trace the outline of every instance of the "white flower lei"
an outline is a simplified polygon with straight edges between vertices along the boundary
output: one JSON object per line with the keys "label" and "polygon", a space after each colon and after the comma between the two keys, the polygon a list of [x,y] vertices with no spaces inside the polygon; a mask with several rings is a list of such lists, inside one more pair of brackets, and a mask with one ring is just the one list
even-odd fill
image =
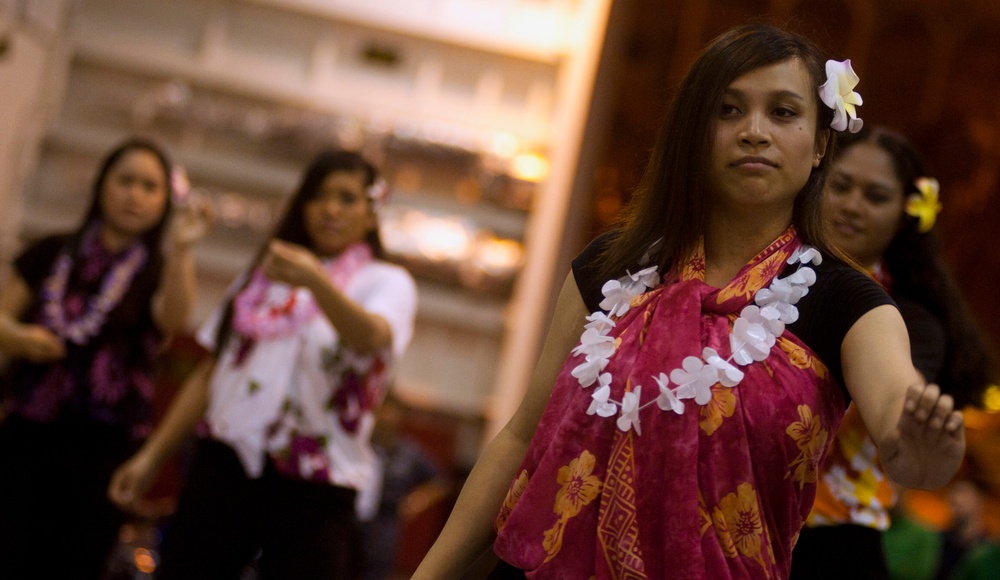
{"label": "white flower lei", "polygon": [[604,284],[602,291],[605,298],[599,305],[602,310],[588,315],[580,343],[571,353],[585,356],[585,360],[570,372],[585,390],[597,383],[587,414],[607,418],[617,416],[617,427],[626,432],[633,428],[637,435],[641,435],[639,412],[655,402],[661,410],[682,414],[685,409],[684,400],[693,399],[699,405],[706,405],[712,398],[711,388],[717,383],[731,389],[742,381],[744,374],[740,367],[765,360],[787,324],[793,323],[799,318],[796,305],[816,279],[815,271],[808,264],[818,265],[823,261],[820,252],[809,246],[800,246],[787,260],[788,264],[802,264],[797,270],[785,278],[774,278],[769,287],[758,290],[753,303],[745,306],[734,324],[729,338],[732,353],[728,359],[723,359],[716,350],[706,346],[700,356],[689,356],[682,360],[682,367],[652,377],[660,391],[656,399],[640,404],[642,386],[638,384],[619,401],[610,399],[612,375],[604,370],[616,349],[615,339],[609,335],[617,319],[629,311],[632,299],[658,284],[659,277],[654,266]]}

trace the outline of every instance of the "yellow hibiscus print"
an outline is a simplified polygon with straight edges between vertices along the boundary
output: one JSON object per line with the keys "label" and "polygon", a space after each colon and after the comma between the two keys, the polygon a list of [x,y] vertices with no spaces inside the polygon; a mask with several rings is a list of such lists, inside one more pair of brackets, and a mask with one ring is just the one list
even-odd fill
{"label": "yellow hibiscus print", "polygon": [[806,350],[793,342],[783,337],[778,337],[777,343],[781,350],[787,354],[789,359],[793,366],[802,369],[809,369],[812,365],[811,357]]}
{"label": "yellow hibiscus print", "polygon": [[718,509],[724,517],[726,526],[736,550],[742,555],[760,561],[761,543],[761,536],[764,532],[758,505],[757,494],[750,483],[745,482],[739,485],[736,493],[731,493],[721,499]]}
{"label": "yellow hibiscus print", "polygon": [[680,276],[682,280],[704,280],[704,276],[706,267],[704,253],[703,241],[700,241],[698,246],[683,268]]}
{"label": "yellow hibiscus print", "polygon": [[512,484],[506,496],[497,518],[495,525],[498,532],[502,529],[512,511],[516,505],[528,483],[529,478],[526,470],[522,470],[518,477]]}
{"label": "yellow hibiscus print", "polygon": [[724,419],[732,416],[735,410],[736,404],[736,398],[732,389],[724,387],[719,384],[712,386],[712,397],[707,404],[701,407],[699,425],[702,430],[709,436],[713,434],[721,425]]}
{"label": "yellow hibiscus print", "polygon": [[559,517],[555,525],[544,533],[543,546],[547,553],[546,562],[555,557],[562,548],[563,531],[568,521],[579,513],[583,507],[589,504],[599,495],[602,485],[600,479],[592,474],[596,460],[595,456],[585,449],[577,458],[572,460],[568,465],[560,468],[557,475],[557,482],[562,486],[556,495],[553,511]]}
{"label": "yellow hibiscus print", "polygon": [[569,465],[561,468],[557,475],[557,482],[563,486],[556,495],[554,512],[564,517],[572,517],[578,514],[582,507],[590,503],[599,494],[601,487],[601,481],[592,474],[596,459],[589,451],[584,450],[578,458],[571,461]]}
{"label": "yellow hibiscus print", "polygon": [[818,475],[817,471],[826,448],[828,437],[827,431],[821,427],[820,422],[813,414],[810,408],[805,405],[800,405],[798,409],[800,421],[792,423],[786,430],[787,434],[792,437],[800,451],[799,456],[789,465],[791,478],[800,485],[800,489],[807,483],[816,483]]}
{"label": "yellow hibiscus print", "polygon": [[739,296],[745,299],[750,297],[767,284],[785,265],[787,254],[783,252],[776,252],[745,272],[721,289],[717,297],[717,302],[721,304],[732,298]]}
{"label": "yellow hibiscus print", "polygon": [[736,558],[738,554],[732,536],[729,530],[727,519],[722,511],[717,507],[713,509],[712,519],[712,523],[716,533],[719,542],[725,556],[729,558]]}
{"label": "yellow hibiscus print", "polygon": [[708,528],[712,527],[712,517],[709,513],[707,507],[706,502],[700,490],[699,489],[698,504],[698,512],[700,523],[700,535],[703,536]]}
{"label": "yellow hibiscus print", "polygon": [[544,532],[542,545],[547,554],[545,561],[546,563],[556,556],[561,549],[563,541],[563,534],[568,518],[560,518],[553,527]]}

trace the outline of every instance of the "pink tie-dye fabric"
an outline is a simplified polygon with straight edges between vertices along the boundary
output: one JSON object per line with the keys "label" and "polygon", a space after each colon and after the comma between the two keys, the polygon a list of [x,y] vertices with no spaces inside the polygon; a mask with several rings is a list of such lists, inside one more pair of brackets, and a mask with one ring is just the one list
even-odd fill
{"label": "pink tie-dye fabric", "polygon": [[[746,377],[735,389],[714,385],[712,401],[702,407],[687,399],[683,415],[661,411],[655,404],[641,411],[642,435],[618,430],[615,420],[586,415],[593,389],[584,389],[570,373],[583,357],[570,354],[561,372],[534,438],[498,516],[495,552],[504,560],[525,571],[529,579],[604,579],[784,578],[789,573],[791,549],[815,496],[817,473],[844,411],[843,397],[821,361],[787,330],[778,340],[767,359],[743,368]],[[746,265],[726,287],[718,289],[704,283],[704,254],[697,252],[678,276],[638,297],[610,334],[621,341],[606,370],[613,374],[612,400],[643,385],[642,404],[658,395],[653,377],[681,366],[681,360],[710,346],[728,358],[731,323],[756,292],[783,271],[788,257],[800,243],[792,227]]]}

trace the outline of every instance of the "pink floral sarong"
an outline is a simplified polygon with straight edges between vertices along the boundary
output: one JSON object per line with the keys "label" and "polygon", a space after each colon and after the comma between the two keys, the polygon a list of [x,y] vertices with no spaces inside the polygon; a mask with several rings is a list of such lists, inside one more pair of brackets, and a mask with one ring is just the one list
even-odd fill
{"label": "pink floral sarong", "polygon": [[[536,433],[498,516],[495,551],[503,560],[526,571],[528,579],[606,579],[787,578],[793,544],[814,500],[818,472],[844,411],[843,395],[821,361],[797,338],[785,330],[765,360],[744,367],[745,379],[732,389],[715,384],[712,399],[703,407],[687,399],[685,413],[663,412],[654,405],[642,410],[642,435],[621,431],[614,421],[586,414],[594,390],[582,388],[571,372],[584,358],[571,354],[564,365]],[[681,360],[711,347],[727,358],[731,325],[743,307],[785,267],[787,258],[801,243],[791,228],[747,264],[725,288],[717,289],[704,283],[704,253],[696,253],[677,277],[633,299],[631,307],[611,332],[619,344],[606,369],[613,377],[611,398],[620,400],[639,385],[654,385],[653,377],[681,366]],[[646,388],[641,403],[656,397],[656,388]]]}

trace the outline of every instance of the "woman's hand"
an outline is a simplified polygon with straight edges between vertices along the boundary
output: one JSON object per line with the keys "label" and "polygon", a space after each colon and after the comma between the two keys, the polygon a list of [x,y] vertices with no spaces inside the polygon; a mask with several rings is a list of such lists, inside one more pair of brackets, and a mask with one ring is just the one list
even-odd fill
{"label": "woman's hand", "polygon": [[169,240],[174,251],[182,251],[188,249],[207,235],[215,221],[215,213],[212,204],[206,199],[200,197],[192,196],[179,206],[172,217],[169,228]]}
{"label": "woman's hand", "polygon": [[49,363],[62,359],[67,355],[65,345],[59,337],[46,327],[35,324],[26,324],[21,326],[19,333],[18,349],[22,357],[34,363]]}
{"label": "woman's hand", "polygon": [[302,246],[278,240],[272,240],[269,245],[268,250],[262,261],[262,268],[264,273],[269,279],[295,286],[301,286],[310,287],[319,280],[326,280],[322,263],[316,255]]}
{"label": "woman's hand", "polygon": [[138,502],[152,486],[159,472],[159,466],[148,453],[141,450],[116,469],[111,478],[107,492],[108,498],[121,509],[133,512],[137,511]]}
{"label": "woman's hand", "polygon": [[934,384],[913,384],[907,390],[902,411],[895,431],[881,441],[879,448],[882,461],[889,475],[896,481],[913,488],[932,489],[946,485],[960,465],[965,451],[964,421],[962,413],[955,410],[952,398],[944,393]]}

